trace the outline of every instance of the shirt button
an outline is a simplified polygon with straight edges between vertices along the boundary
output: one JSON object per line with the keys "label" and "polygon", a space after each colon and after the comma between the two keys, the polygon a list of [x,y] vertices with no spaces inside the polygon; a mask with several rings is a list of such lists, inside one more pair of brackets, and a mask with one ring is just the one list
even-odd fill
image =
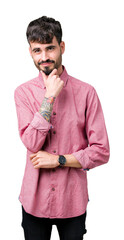
{"label": "shirt button", "polygon": [[56,153],[56,150],[52,151],[55,153]]}
{"label": "shirt button", "polygon": [[53,131],[53,134],[56,134],[56,131]]}
{"label": "shirt button", "polygon": [[52,188],[52,191],[55,191],[55,188]]}
{"label": "shirt button", "polygon": [[53,115],[56,115],[56,112],[53,112]]}
{"label": "shirt button", "polygon": [[54,173],[56,171],[54,167],[52,170]]}

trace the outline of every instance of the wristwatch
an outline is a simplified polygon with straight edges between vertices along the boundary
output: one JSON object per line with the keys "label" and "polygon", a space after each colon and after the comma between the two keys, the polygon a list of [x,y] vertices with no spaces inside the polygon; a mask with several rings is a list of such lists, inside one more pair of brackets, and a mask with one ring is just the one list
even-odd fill
{"label": "wristwatch", "polygon": [[58,161],[60,164],[60,166],[64,166],[66,162],[66,158],[62,155],[59,155]]}

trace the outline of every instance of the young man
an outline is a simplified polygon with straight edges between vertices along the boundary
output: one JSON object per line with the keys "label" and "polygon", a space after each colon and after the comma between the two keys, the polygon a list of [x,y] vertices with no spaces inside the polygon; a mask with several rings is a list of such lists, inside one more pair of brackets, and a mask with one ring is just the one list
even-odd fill
{"label": "young man", "polygon": [[82,240],[83,236],[86,232],[85,226],[86,214],[86,210],[88,201],[87,180],[87,170],[108,162],[109,156],[109,144],[101,105],[95,89],[90,85],[70,76],[62,64],[62,55],[65,49],[65,44],[62,40],[62,31],[60,23],[52,18],[48,18],[44,16],[31,22],[27,29],[27,39],[29,43],[29,50],[35,65],[39,71],[38,77],[20,85],[15,91],[15,99],[18,121],[19,134],[23,142],[27,149],[27,161],[21,191],[19,198],[22,204],[22,212],[23,216],[22,223],[26,240],[46,240],[50,239],[52,224],[56,224],[59,234],[61,240]]}

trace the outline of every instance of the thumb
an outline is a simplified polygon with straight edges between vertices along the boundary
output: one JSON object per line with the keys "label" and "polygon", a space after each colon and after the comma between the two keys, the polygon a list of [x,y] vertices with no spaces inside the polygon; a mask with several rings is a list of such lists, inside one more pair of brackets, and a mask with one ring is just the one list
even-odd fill
{"label": "thumb", "polygon": [[57,75],[57,71],[58,72],[56,68],[55,67],[49,75],[51,78],[53,75]]}

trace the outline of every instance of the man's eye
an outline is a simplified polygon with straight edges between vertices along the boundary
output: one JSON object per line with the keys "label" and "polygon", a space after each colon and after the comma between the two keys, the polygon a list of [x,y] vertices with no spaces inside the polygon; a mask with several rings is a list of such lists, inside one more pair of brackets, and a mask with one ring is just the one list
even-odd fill
{"label": "man's eye", "polygon": [[52,46],[48,48],[48,50],[52,50],[56,48],[53,46]]}
{"label": "man's eye", "polygon": [[40,53],[40,49],[37,49],[33,52],[37,53]]}

